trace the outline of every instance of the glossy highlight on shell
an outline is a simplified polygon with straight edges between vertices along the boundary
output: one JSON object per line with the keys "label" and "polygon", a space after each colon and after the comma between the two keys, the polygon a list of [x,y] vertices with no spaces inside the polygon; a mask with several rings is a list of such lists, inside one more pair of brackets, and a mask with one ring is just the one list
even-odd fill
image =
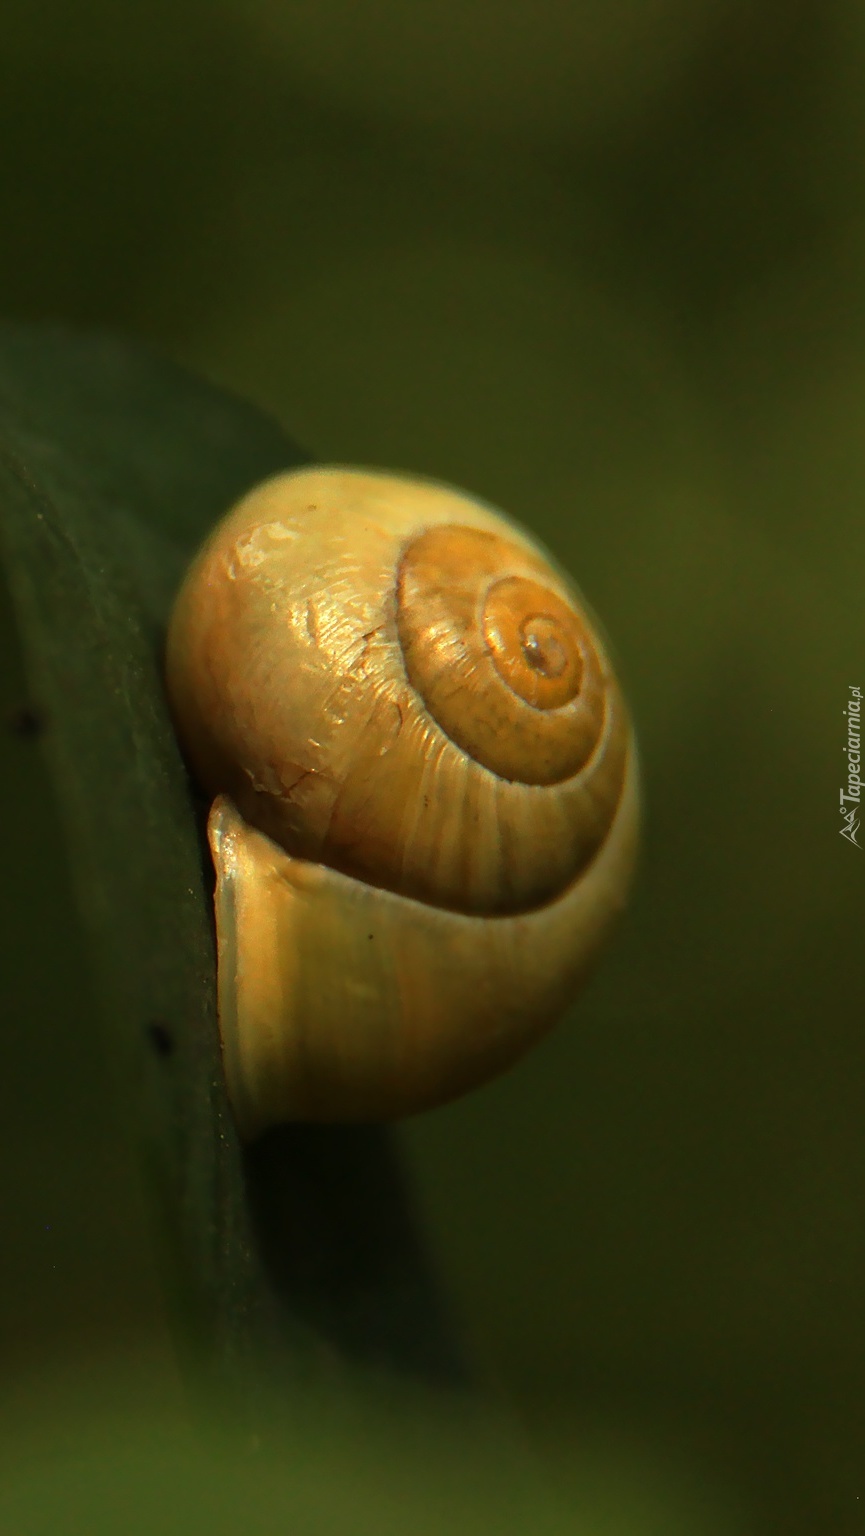
{"label": "glossy highlight on shell", "polygon": [[[443,1101],[514,1060],[570,998],[627,890],[636,842],[636,758],[628,715],[602,639],[568,579],[519,526],[482,503],[439,483],[343,468],[316,468],[283,474],[255,489],[219,524],[196,560],[177,599],[167,647],[168,688],[181,743],[195,775],[215,799],[210,835],[217,871],[221,1023],[232,1102],[247,1135],[280,1118],[388,1118]],[[252,1014],[269,1042],[254,1045]]]}

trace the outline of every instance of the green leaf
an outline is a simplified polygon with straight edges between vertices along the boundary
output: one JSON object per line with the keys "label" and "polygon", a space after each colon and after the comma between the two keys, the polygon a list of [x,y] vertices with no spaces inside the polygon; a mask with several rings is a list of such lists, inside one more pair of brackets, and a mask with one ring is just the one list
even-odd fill
{"label": "green leaf", "polygon": [[[22,679],[6,686],[7,764],[15,765],[33,850],[44,818],[55,819],[63,847],[44,854],[46,882],[70,881],[69,931],[80,938],[98,1006],[82,1016],[88,1051],[102,1062],[116,1120],[142,1157],[157,1198],[157,1236],[189,1363],[215,1376],[255,1423],[261,1392],[325,1370],[356,1377],[360,1364],[451,1381],[461,1370],[419,1245],[387,1131],[372,1128],[288,1127],[243,1153],[224,1096],[216,1029],[210,868],[202,833],[204,807],[183,765],[168,716],[162,681],[162,651],[169,606],[187,561],[211,524],[254,482],[305,459],[269,418],[135,345],[52,328],[0,327],[0,552],[12,618],[6,652],[12,678],[18,653]],[[35,992],[22,1005],[45,1072],[33,1094],[48,1093],[61,1019],[45,1016]],[[44,934],[30,933],[33,955],[45,967]],[[27,779],[37,786],[40,799],[28,803]],[[19,885],[34,861],[23,856]]]}

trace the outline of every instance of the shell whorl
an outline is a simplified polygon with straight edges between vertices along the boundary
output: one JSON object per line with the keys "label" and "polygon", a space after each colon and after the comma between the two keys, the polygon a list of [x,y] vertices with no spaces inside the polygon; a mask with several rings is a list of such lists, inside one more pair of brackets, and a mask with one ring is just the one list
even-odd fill
{"label": "shell whorl", "polygon": [[500,914],[528,911],[558,896],[590,866],[614,819],[626,778],[631,726],[603,645],[568,581],[521,530],[482,504],[437,483],[341,469],[314,469],[281,475],[247,496],[206,543],[177,602],[167,645],[170,687],[186,753],[206,789],[230,794],[245,818],[292,853],[410,897],[460,912]]}
{"label": "shell whorl", "polygon": [[597,746],[603,729],[606,703],[605,679],[592,638],[572,605],[548,587],[549,567],[497,534],[445,524],[425,531],[410,542],[400,560],[397,585],[397,625],[408,676],[426,707],[448,736],[484,767],[504,779],[526,784],[556,784],[583,770]]}

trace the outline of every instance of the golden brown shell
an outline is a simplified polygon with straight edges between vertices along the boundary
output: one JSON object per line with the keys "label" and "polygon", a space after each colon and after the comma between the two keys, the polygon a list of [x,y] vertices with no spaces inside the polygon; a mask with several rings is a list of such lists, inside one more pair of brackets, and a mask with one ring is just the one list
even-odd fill
{"label": "golden brown shell", "polygon": [[[217,527],[193,565],[176,604],[168,639],[168,687],[182,745],[204,788],[236,805],[241,819],[280,847],[294,864],[323,867],[367,888],[481,923],[532,915],[568,897],[590,874],[619,819],[615,878],[604,875],[601,930],[622,901],[632,865],[636,814],[634,749],[627,712],[602,641],[568,579],[518,526],[476,500],[438,483],[341,468],[315,468],[282,475],[253,490]],[[562,975],[581,970],[582,939],[575,933],[572,954],[561,959]],[[419,1095],[430,1103],[458,1091],[439,1081]],[[516,1039],[493,1053],[511,1059],[527,1043]],[[385,1112],[400,1112],[398,1091],[388,1091]],[[436,990],[435,974],[418,982]],[[459,1077],[452,1046],[451,1077]]]}
{"label": "golden brown shell", "polygon": [[587,866],[605,836],[621,796],[629,731],[624,706],[608,660],[568,584],[520,531],[486,508],[440,485],[342,470],[315,470],[278,478],[247,497],[205,546],[178,602],[168,643],[169,680],[185,748],[205,788],[229,793],[247,820],[293,853],[417,899],[467,912],[495,913],[529,909],[561,891]]}

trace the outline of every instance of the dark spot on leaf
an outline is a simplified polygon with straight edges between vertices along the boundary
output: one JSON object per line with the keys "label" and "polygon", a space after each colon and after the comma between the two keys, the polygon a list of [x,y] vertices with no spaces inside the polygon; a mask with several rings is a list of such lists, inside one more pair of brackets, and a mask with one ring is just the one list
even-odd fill
{"label": "dark spot on leaf", "polygon": [[11,731],[22,739],[34,739],[41,735],[45,728],[45,718],[43,712],[31,705],[22,705],[12,711],[8,718],[8,726]]}
{"label": "dark spot on leaf", "polygon": [[153,1049],[160,1058],[165,1059],[173,1053],[174,1047],[174,1040],[171,1031],[163,1021],[155,1020],[149,1022],[146,1027],[147,1037]]}

